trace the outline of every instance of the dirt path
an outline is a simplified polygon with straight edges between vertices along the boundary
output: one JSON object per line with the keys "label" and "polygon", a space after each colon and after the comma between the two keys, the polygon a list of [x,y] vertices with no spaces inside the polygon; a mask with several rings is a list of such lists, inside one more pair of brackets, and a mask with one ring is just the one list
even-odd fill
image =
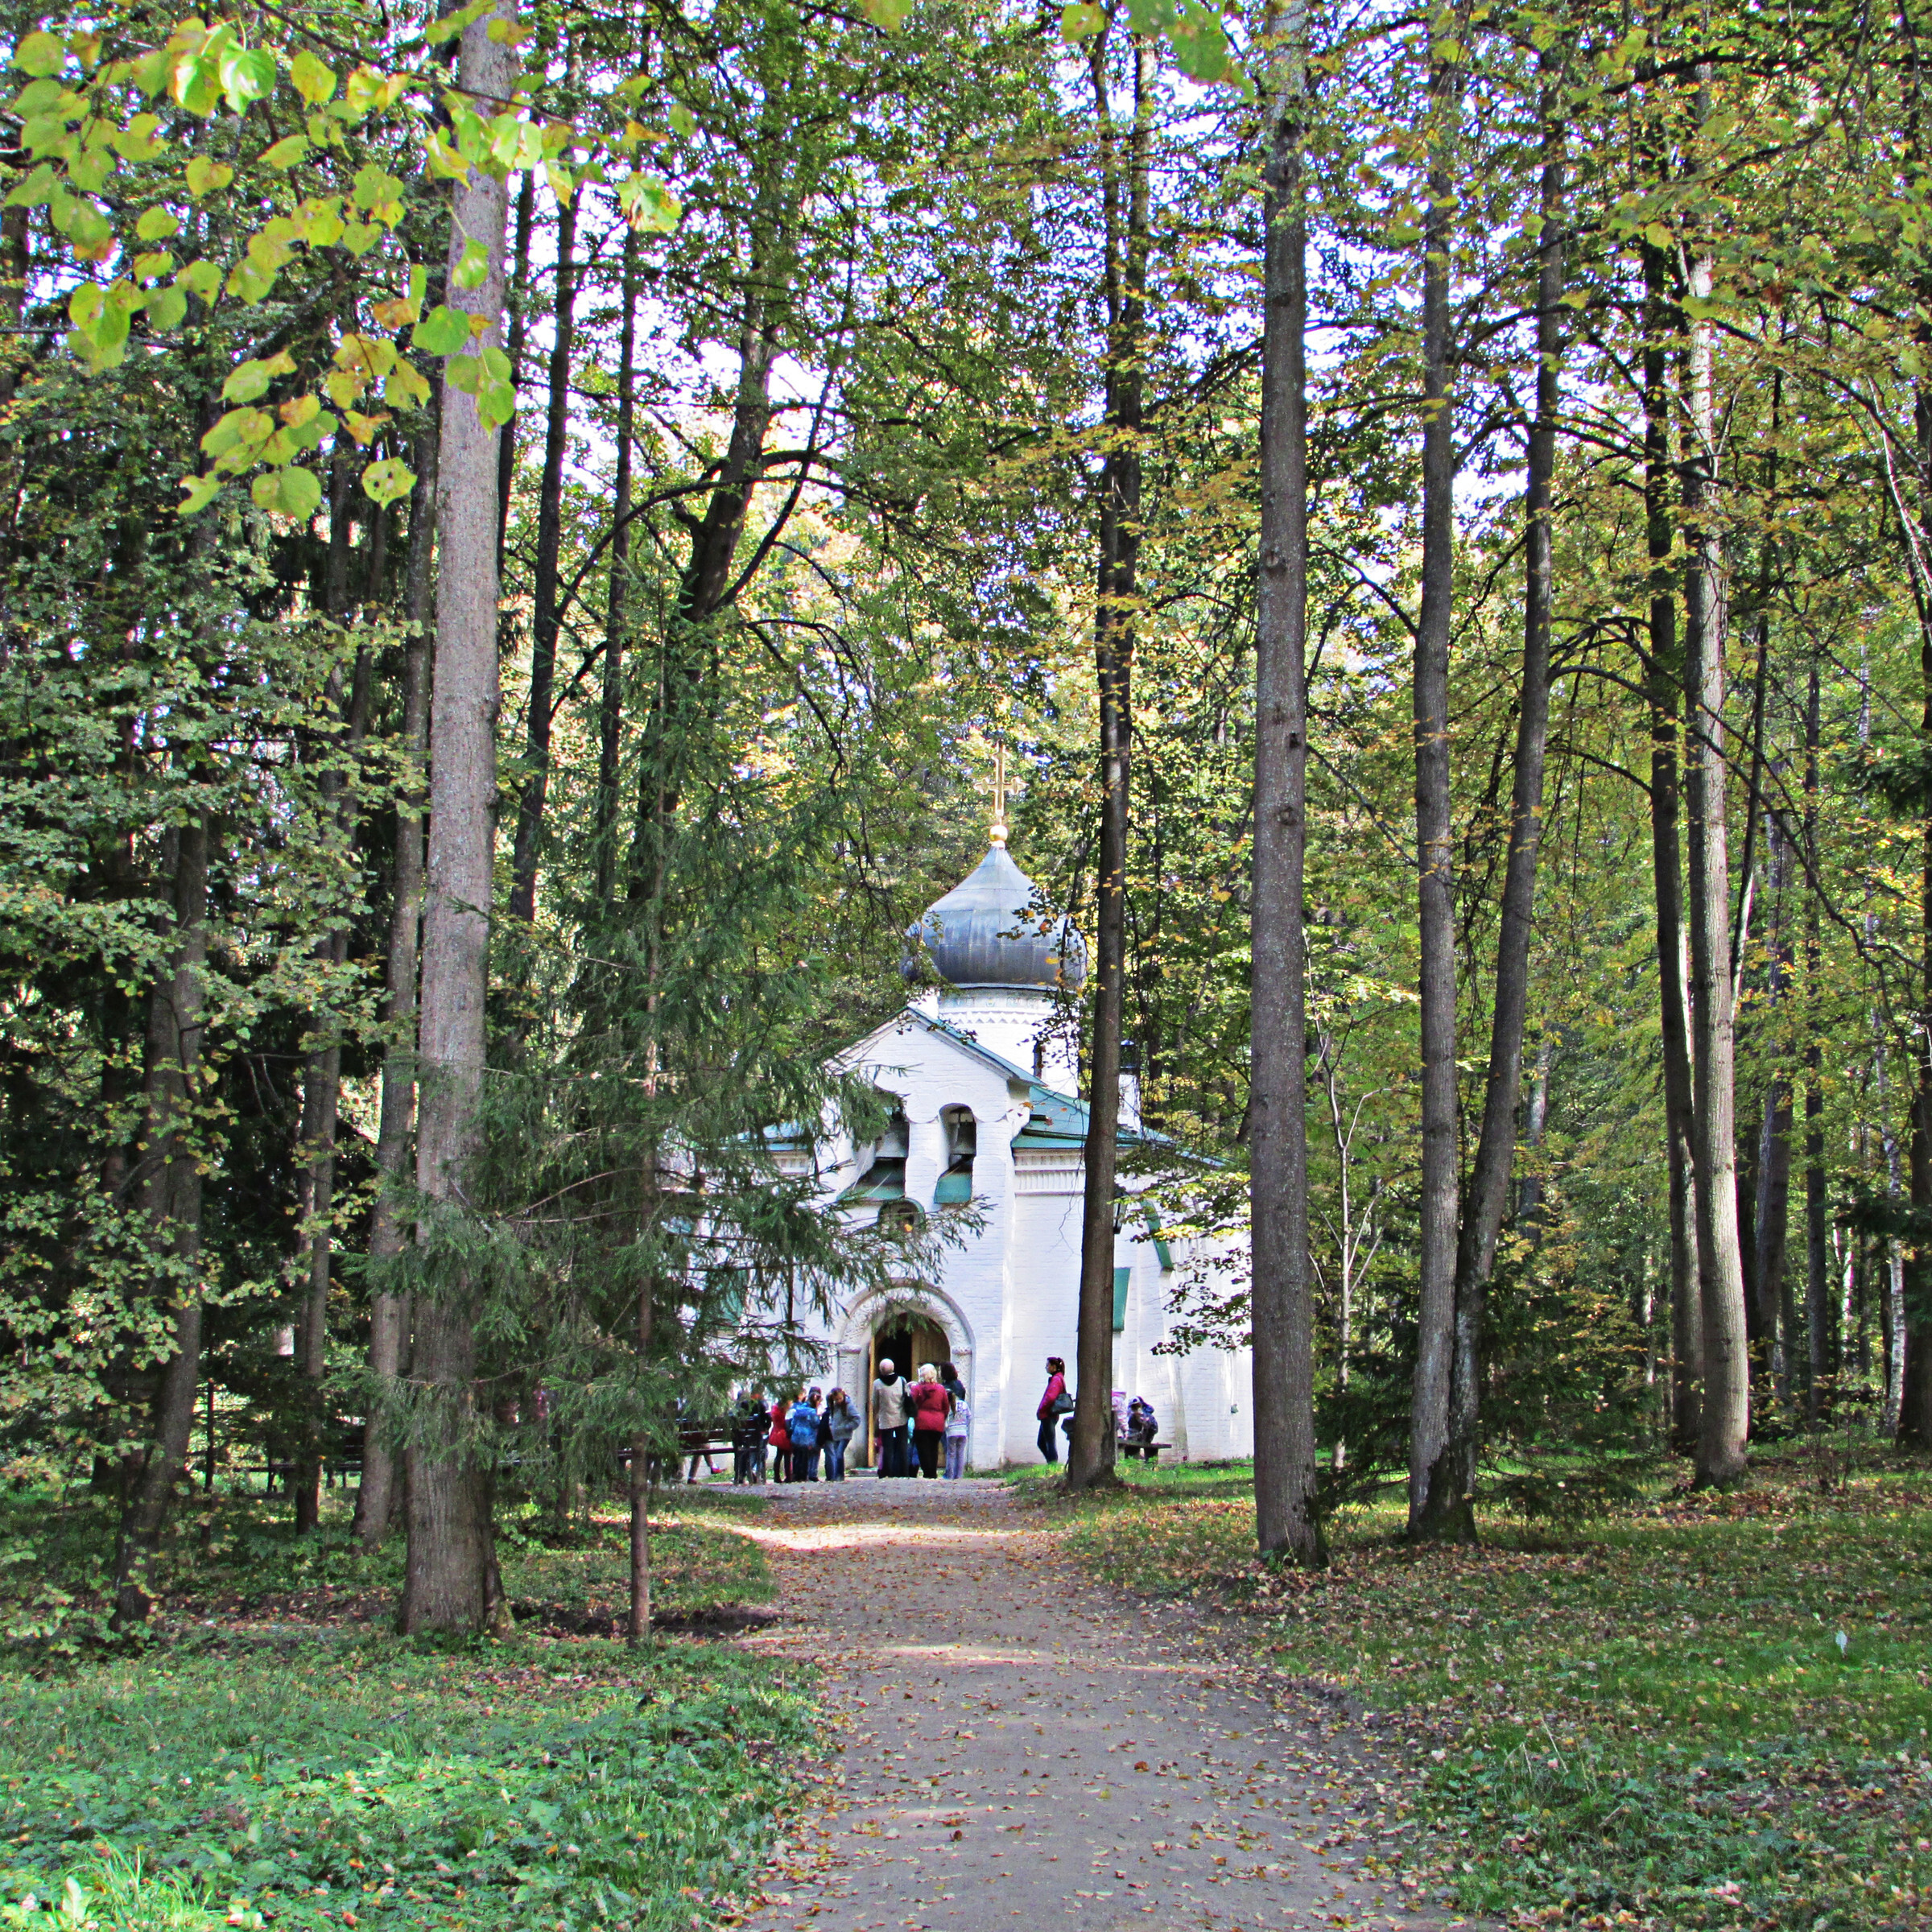
{"label": "dirt path", "polygon": [[1145,1612],[1088,1584],[1004,1484],[857,1481],[782,1492],[757,1534],[778,1576],[782,1621],[753,1642],[815,1659],[829,1672],[828,1701],[840,1720],[824,1743],[835,1800],[789,1861],[795,1877],[774,1879],[746,1924],[758,1932],[894,1932],[1047,1926],[1108,1926],[1430,1928],[1446,1924],[1398,1870],[1406,1831],[1375,1810],[1376,1760],[1343,1725],[1264,1690],[1212,1632],[1179,1613]]}

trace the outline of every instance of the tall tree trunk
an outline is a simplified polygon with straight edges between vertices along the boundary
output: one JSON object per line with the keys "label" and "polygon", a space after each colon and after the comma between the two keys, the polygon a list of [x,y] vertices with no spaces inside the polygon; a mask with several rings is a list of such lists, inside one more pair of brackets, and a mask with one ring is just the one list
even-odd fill
{"label": "tall tree trunk", "polygon": [[[422,962],[417,1187],[432,1204],[460,1200],[464,1168],[477,1148],[485,1036],[495,789],[494,728],[498,704],[496,436],[480,419],[475,398],[446,383],[442,403],[437,526],[440,551],[431,713],[430,816]],[[407,1567],[400,1622],[404,1632],[479,1630],[498,1612],[487,1483],[465,1438],[475,1410],[475,1333],[462,1282],[452,1279],[416,1305],[412,1376],[431,1406],[408,1456]],[[497,340],[503,311],[506,184],[475,171],[453,188],[448,295],[452,304],[485,318],[484,345]],[[459,83],[472,96],[506,97],[516,69],[511,50],[488,37],[492,21],[512,18],[506,0],[463,31]],[[488,268],[480,287],[464,291],[454,271],[468,237],[488,249]]]}
{"label": "tall tree trunk", "polygon": [[[1450,1429],[1442,1508],[1443,1528],[1464,1541],[1476,1539],[1473,1507],[1479,1454],[1483,1329],[1515,1154],[1537,873],[1540,848],[1550,693],[1554,485],[1563,355],[1564,141],[1553,80],[1547,77],[1541,108],[1544,133],[1538,270],[1536,411],[1530,432],[1525,510],[1525,555],[1524,645],[1505,879],[1500,912],[1490,1046],[1482,1125],[1466,1201],[1458,1251]],[[1553,77],[1559,60],[1544,56],[1545,76]]]}
{"label": "tall tree trunk", "polygon": [[[316,1038],[306,1065],[300,1142],[303,1175],[299,1195],[306,1295],[298,1318],[298,1373],[304,1388],[302,1431],[293,1482],[296,1530],[305,1534],[319,1529],[326,1444],[324,1393],[327,1369],[328,1310],[332,1278],[334,1189],[341,1067],[341,1018],[326,1006],[310,1016]],[[338,680],[330,679],[331,706],[343,710],[341,737],[324,749],[326,764],[317,786],[321,817],[347,845],[353,829],[343,818],[344,778],[339,761],[357,752],[366,733],[371,664],[366,648],[357,654],[349,700],[344,708]],[[345,456],[340,452],[332,464],[331,532],[324,603],[330,621],[340,628],[349,622],[353,471]],[[348,960],[349,930],[343,919],[316,943],[316,954],[325,989],[335,984]],[[369,524],[372,551],[380,518]]]}
{"label": "tall tree trunk", "polygon": [[1095,629],[1101,791],[1088,1128],[1084,1150],[1081,1264],[1076,1353],[1076,1403],[1064,1483],[1072,1490],[1111,1480],[1115,1460],[1113,1311],[1121,1044],[1125,997],[1125,895],[1130,792],[1131,689],[1141,529],[1145,283],[1150,204],[1149,165],[1153,96],[1153,52],[1143,35],[1131,37],[1135,107],[1122,176],[1106,82],[1108,34],[1094,42],[1090,62],[1102,151],[1108,322]]}
{"label": "tall tree trunk", "polygon": [[[535,177],[533,171],[522,175],[518,192],[514,263],[510,274],[506,350],[510,365],[510,382],[520,394],[527,326],[530,284],[530,263],[535,199]],[[514,416],[497,432],[497,516],[494,555],[497,576],[500,585],[504,569],[517,455],[517,421]]]}
{"label": "tall tree trunk", "polygon": [[[412,492],[404,615],[410,630],[405,648],[402,739],[408,775],[398,807],[393,865],[392,906],[386,953],[384,1018],[389,1039],[383,1063],[376,1162],[379,1181],[369,1240],[369,1259],[380,1268],[402,1253],[408,1231],[400,1192],[408,1167],[415,1117],[417,981],[423,890],[423,773],[427,752],[431,646],[432,592],[441,385],[439,377],[415,449],[417,480]],[[408,1298],[378,1286],[372,1298],[369,1369],[378,1389],[365,1428],[362,1476],[356,1507],[355,1532],[372,1549],[385,1537],[395,1504],[395,1469],[381,1390],[393,1386],[403,1369],[409,1331]]]}
{"label": "tall tree trunk", "polygon": [[122,1521],[116,1563],[114,1627],[122,1629],[144,1621],[150,1611],[149,1568],[159,1546],[174,1491],[186,1468],[201,1357],[202,1155],[192,1126],[202,1059],[210,819],[200,806],[172,836],[175,848],[172,897],[176,938],[168,966],[151,992],[147,1030],[147,1100],[141,1158],[143,1216],[149,1228],[157,1299],[173,1305],[170,1351],[164,1359],[153,1412],[152,1437],[129,1492]]}
{"label": "tall tree trunk", "polygon": [[1823,1054],[1818,1016],[1822,957],[1819,897],[1815,886],[1820,737],[1820,675],[1818,654],[1814,650],[1810,659],[1806,721],[1805,807],[1802,844],[1810,871],[1806,881],[1804,993],[1806,1009],[1805,1185],[1806,1223],[1805,1390],[1806,1419],[1814,1426],[1821,1420],[1823,1385],[1835,1366],[1829,1360],[1831,1313],[1828,1257],[1829,1220],[1824,1155]]}
{"label": "tall tree trunk", "polygon": [[1410,1449],[1408,1532],[1412,1538],[1438,1537],[1452,1530],[1453,1478],[1447,1463],[1454,1361],[1459,1193],[1455,1029],[1456,978],[1448,694],[1454,548],[1455,425],[1451,378],[1451,255],[1457,193],[1454,167],[1463,79],[1459,60],[1431,52],[1428,86],[1433,130],[1423,238],[1422,316],[1425,416],[1422,441],[1422,588],[1414,675],[1415,790],[1418,881],[1422,1164],[1419,1207],[1419,1301]]}
{"label": "tall tree trunk", "polygon": [[[1250,1170],[1253,1410],[1257,1534],[1261,1552],[1315,1566],[1327,1558],[1316,1502],[1313,1294],[1310,1269],[1306,1110],[1306,951],[1303,910],[1306,843],[1307,478],[1306,134],[1308,14],[1298,0],[1272,23],[1281,39],[1264,172],[1264,300],[1261,436],[1261,505],[1257,594],[1255,789],[1251,962]],[[1350,1287],[1345,1149],[1343,1146],[1342,1373],[1346,1377]]]}
{"label": "tall tree trunk", "polygon": [[[1733,984],[1730,928],[1724,733],[1726,615],[1715,481],[1716,423],[1713,388],[1714,331],[1707,320],[1687,322],[1684,493],[1688,556],[1685,579],[1685,650],[1689,746],[1686,777],[1693,1042],[1693,1154],[1698,1179],[1696,1226],[1701,1299],[1703,1379],[1695,1479],[1703,1487],[1734,1483],[1745,1474],[1750,1403],[1746,1315],[1736,1203]],[[1711,292],[1712,262],[1699,238],[1689,268],[1688,294],[1694,302],[1707,303]],[[1697,83],[1701,122],[1709,85],[1707,70],[1699,69]]]}
{"label": "tall tree trunk", "polygon": [[1646,242],[1641,249],[1645,292],[1643,365],[1646,549],[1649,571],[1646,680],[1651,737],[1649,799],[1660,997],[1670,1245],[1672,1366],[1670,1410],[1672,1445],[1680,1455],[1695,1453],[1703,1372],[1702,1320],[1695,1231],[1697,1183],[1690,1137],[1693,1089],[1690,1044],[1679,816],[1679,715],[1682,676],[1672,566],[1675,542],[1673,402],[1668,382],[1668,342],[1678,320],[1670,295],[1670,259],[1665,250]]}
{"label": "tall tree trunk", "polygon": [[1792,1113],[1792,1084],[1783,1070],[1782,1008],[1789,1001],[1792,961],[1785,917],[1790,844],[1777,813],[1766,810],[1768,976],[1765,1022],[1773,1036],[1774,1067],[1761,1116],[1753,1222],[1755,1247],[1753,1274],[1761,1303],[1760,1328],[1765,1338],[1765,1356],[1780,1397],[1788,1402],[1791,1393],[1792,1337],[1782,1318],[1786,1296]]}
{"label": "tall tree trunk", "polygon": [[630,623],[630,561],[634,425],[636,314],[639,293],[640,242],[635,231],[627,225],[623,242],[616,432],[617,448],[609,567],[609,578],[600,712],[598,788],[596,809],[594,858],[598,904],[609,908],[615,893],[625,655]]}
{"label": "tall tree trunk", "polygon": [[574,340],[576,199],[572,197],[559,206],[552,345],[549,360],[545,447],[539,505],[538,541],[534,586],[531,664],[526,732],[529,771],[520,797],[513,852],[509,916],[526,924],[534,921],[539,851],[549,779],[555,660],[559,626],[559,578],[564,462],[568,442],[570,393]]}
{"label": "tall tree trunk", "polygon": [[[651,1577],[649,1517],[650,1438],[642,1430],[633,1439],[629,1472],[629,1571],[630,1608],[627,1640],[634,1647],[648,1638],[651,1620]],[[654,1326],[654,1283],[647,1279],[640,1290],[638,1309],[638,1355],[641,1375],[647,1369]]]}
{"label": "tall tree trunk", "polygon": [[[1897,1389],[1896,1436],[1902,1446],[1932,1448],[1932,1239],[1921,1231],[1909,1246],[1894,1325],[1893,1358]],[[1921,1008],[1918,1018],[1917,1076],[1912,1104],[1909,1162],[1911,1204],[1922,1228],[1932,1218],[1932,811],[1927,811],[1922,833]],[[1932,746],[1932,586],[1924,583],[1925,559],[1932,559],[1932,378],[1920,378],[1916,394],[1915,422],[1920,500],[1917,546],[1921,563],[1913,577],[1920,608],[1922,741]],[[1932,298],[1932,277],[1921,294]]]}

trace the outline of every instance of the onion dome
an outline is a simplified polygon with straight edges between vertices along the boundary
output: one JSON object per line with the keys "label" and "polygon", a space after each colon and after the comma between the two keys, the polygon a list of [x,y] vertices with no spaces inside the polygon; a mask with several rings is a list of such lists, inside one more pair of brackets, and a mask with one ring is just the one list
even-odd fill
{"label": "onion dome", "polygon": [[1002,827],[995,827],[994,842],[980,865],[963,881],[933,904],[906,931],[907,947],[902,968],[908,980],[925,977],[927,967],[943,983],[955,988],[1078,988],[1085,980],[1086,951],[1084,941],[1065,915],[1039,910],[1034,882],[1022,872],[1005,849]]}

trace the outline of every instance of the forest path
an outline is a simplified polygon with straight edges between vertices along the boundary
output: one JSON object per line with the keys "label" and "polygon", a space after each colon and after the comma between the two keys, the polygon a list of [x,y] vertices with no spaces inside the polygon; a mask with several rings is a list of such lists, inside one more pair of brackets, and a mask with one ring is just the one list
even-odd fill
{"label": "forest path", "polygon": [[1189,1928],[1430,1928],[1449,1923],[1393,1870],[1410,1832],[1376,1806],[1376,1780],[1391,1768],[1347,1723],[1254,1666],[1192,1609],[1141,1606],[1097,1588],[1075,1568],[1040,1518],[1002,1482],[857,1480],[769,1492],[775,1506],[751,1532],[766,1549],[778,1581],[780,1621],[753,1642],[822,1667],[832,1721],[823,1741],[830,1798],[744,1922],[757,1932],[983,1932],[1064,1922],[1090,1930],[1155,1923]]}

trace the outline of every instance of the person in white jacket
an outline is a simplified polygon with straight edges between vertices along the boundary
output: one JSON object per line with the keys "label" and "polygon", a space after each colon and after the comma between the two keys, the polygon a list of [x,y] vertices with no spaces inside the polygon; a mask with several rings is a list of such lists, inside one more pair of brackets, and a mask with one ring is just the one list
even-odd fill
{"label": "person in white jacket", "polygon": [[877,1449],[877,1474],[881,1477],[902,1477],[908,1475],[906,1382],[895,1371],[891,1358],[881,1358],[871,1392],[872,1419]]}

